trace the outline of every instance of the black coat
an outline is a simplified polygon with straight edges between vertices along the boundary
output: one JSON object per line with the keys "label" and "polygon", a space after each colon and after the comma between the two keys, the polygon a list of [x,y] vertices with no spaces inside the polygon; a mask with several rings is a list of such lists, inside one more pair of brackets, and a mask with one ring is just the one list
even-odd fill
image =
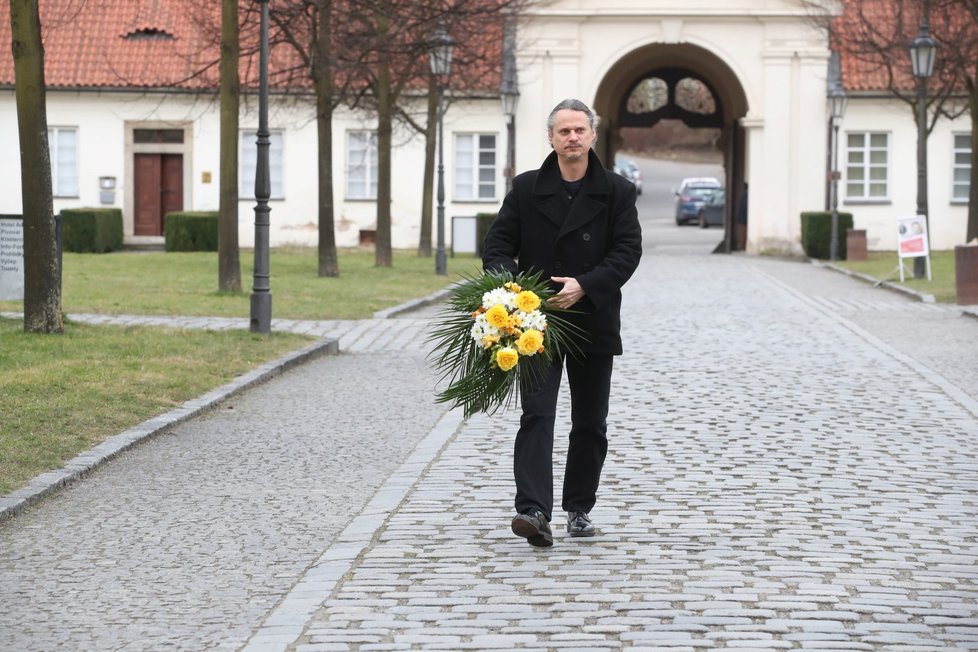
{"label": "black coat", "polygon": [[589,341],[580,346],[585,352],[621,354],[620,320],[621,288],[637,268],[642,254],[641,228],[637,217],[635,185],[619,175],[605,169],[594,152],[589,150],[589,162],[583,185],[573,200],[569,200],[561,180],[556,154],[551,153],[540,168],[517,176],[485,238],[482,260],[485,270],[507,269],[512,272],[542,271],[545,279],[555,276],[575,277],[587,295],[571,309],[583,312],[566,316],[587,331]]}

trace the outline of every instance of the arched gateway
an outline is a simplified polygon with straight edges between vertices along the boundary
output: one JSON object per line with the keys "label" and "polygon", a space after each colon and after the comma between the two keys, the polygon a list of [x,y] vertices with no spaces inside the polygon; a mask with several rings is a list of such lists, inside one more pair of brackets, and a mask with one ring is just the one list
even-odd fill
{"label": "arched gateway", "polygon": [[593,99],[594,110],[601,117],[598,152],[604,162],[614,161],[615,153],[621,143],[619,130],[626,127],[651,127],[664,119],[676,119],[693,128],[715,128],[721,130],[720,146],[724,155],[725,185],[729,190],[724,223],[726,235],[717,250],[730,252],[734,245],[733,212],[739,201],[744,178],[744,148],[743,131],[738,122],[747,114],[747,100],[736,74],[716,55],[700,46],[684,44],[650,44],[636,49],[619,59],[604,76]]}
{"label": "arched gateway", "polygon": [[621,143],[620,128],[650,126],[663,119],[678,119],[693,127],[720,128],[728,195],[725,237],[718,250],[729,251],[733,244],[733,213],[745,181],[750,182],[747,251],[800,252],[800,212],[820,209],[824,206],[827,120],[826,85],[829,51],[825,35],[813,27],[805,1],[730,2],[631,0],[558,0],[533,7],[522,17],[517,55],[520,97],[516,151],[517,168],[534,167],[547,154],[546,139],[535,137],[549,110],[561,99],[574,96],[591,103],[599,118],[598,154],[609,165]]}

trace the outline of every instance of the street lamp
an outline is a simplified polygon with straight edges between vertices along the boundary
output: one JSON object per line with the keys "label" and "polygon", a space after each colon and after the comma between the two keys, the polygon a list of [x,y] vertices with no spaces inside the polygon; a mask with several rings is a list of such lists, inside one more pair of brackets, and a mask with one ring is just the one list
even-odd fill
{"label": "street lamp", "polygon": [[[927,80],[933,73],[937,44],[930,35],[928,22],[925,18],[921,23],[918,34],[910,43],[908,47],[910,54],[913,76],[917,78],[917,161],[918,175],[917,198],[917,214],[923,216],[927,231],[929,235],[929,215],[927,191],[926,110]],[[914,259],[914,278],[922,278],[926,277],[926,258],[921,256]]]}
{"label": "street lamp", "polygon": [[515,116],[519,95],[516,73],[516,66],[513,42],[514,38],[512,29],[507,29],[504,34],[504,53],[500,91],[502,110],[507,119],[507,153],[505,179],[507,194],[512,188],[512,181],[515,174]]}
{"label": "street lamp", "polygon": [[832,127],[832,159],[831,182],[831,223],[830,260],[838,260],[839,246],[838,219],[838,183],[840,176],[838,161],[839,139],[839,123],[844,115],[846,109],[848,98],[843,88],[839,85],[833,88],[829,95]]}
{"label": "street lamp", "polygon": [[268,25],[269,15],[268,0],[260,0],[261,10],[260,18],[259,103],[259,125],[257,135],[257,154],[255,188],[256,205],[255,210],[255,238],[253,291],[251,295],[250,331],[265,334],[270,333],[271,311],[272,298],[269,281],[269,242],[270,208],[268,204],[271,190],[269,158],[270,136],[268,125],[268,72],[269,50]]}
{"label": "street lamp", "polygon": [[452,57],[455,42],[446,32],[443,27],[439,27],[433,39],[430,60],[431,69],[435,77],[438,91],[438,160],[437,173],[438,177],[437,196],[437,244],[435,260],[435,270],[437,275],[447,275],[447,264],[445,248],[444,202],[445,195],[444,186],[443,143],[443,119],[444,115],[443,100],[444,86],[451,69]]}

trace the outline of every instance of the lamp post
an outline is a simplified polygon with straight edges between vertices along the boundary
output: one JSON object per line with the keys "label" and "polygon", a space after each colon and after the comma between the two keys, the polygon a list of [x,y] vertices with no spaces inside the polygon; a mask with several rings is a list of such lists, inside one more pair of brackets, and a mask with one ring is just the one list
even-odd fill
{"label": "lamp post", "polygon": [[839,259],[838,206],[838,183],[840,176],[838,161],[839,153],[839,123],[844,115],[846,109],[848,98],[841,86],[836,86],[829,94],[832,128],[832,160],[831,181],[831,224],[830,259],[834,261]]}
{"label": "lamp post", "polygon": [[507,194],[512,188],[512,182],[515,175],[515,115],[519,97],[517,78],[515,50],[515,25],[511,17],[507,17],[504,27],[503,40],[503,54],[500,96],[503,113],[507,120],[507,152],[505,176]]}
{"label": "lamp post", "polygon": [[[927,82],[933,71],[937,44],[930,35],[928,22],[925,16],[921,23],[918,34],[910,43],[908,47],[910,54],[913,75],[917,80],[917,209],[917,214],[924,216],[924,221],[929,238],[929,215],[927,189],[926,110]],[[922,278],[926,277],[926,259],[922,256],[914,258],[914,278]]]}
{"label": "lamp post", "polygon": [[451,68],[454,41],[441,26],[439,28],[434,37],[430,58],[431,68],[436,80],[438,95],[438,155],[437,174],[438,178],[437,187],[437,239],[435,261],[435,272],[439,275],[447,275],[447,264],[445,246],[444,202],[445,194],[444,186],[443,141],[443,124],[444,112],[443,101],[444,87]]}
{"label": "lamp post", "polygon": [[257,135],[257,154],[255,188],[256,205],[255,210],[255,238],[253,291],[251,295],[250,331],[265,334],[270,333],[271,311],[271,297],[269,279],[269,240],[270,208],[268,204],[270,196],[270,179],[269,158],[270,136],[268,125],[268,68],[269,50],[268,27],[269,14],[268,9],[268,0],[259,0],[261,5],[260,28],[260,36],[259,125]]}

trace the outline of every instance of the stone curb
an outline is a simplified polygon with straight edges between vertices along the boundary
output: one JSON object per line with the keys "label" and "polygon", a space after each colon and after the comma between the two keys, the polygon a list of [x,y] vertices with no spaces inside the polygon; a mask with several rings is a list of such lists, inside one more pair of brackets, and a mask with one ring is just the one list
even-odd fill
{"label": "stone curb", "polygon": [[296,366],[325,355],[335,355],[339,352],[338,339],[324,338],[308,346],[266,363],[203,395],[188,401],[179,407],[144,422],[106,440],[92,449],[82,452],[59,469],[47,472],[35,477],[24,486],[0,498],[0,522],[7,520],[56,491],[86,476],[101,465],[134,446],[174,426],[213,408],[217,404],[249,388],[267,381]]}
{"label": "stone curb", "polygon": [[276,606],[270,611],[242,648],[242,652],[286,652],[303,633],[307,624],[343,577],[347,575],[427,469],[458,432],[464,421],[461,410],[449,410],[419,443],[408,458],[383,484],[360,514],[353,519],[326,550],[305,572]]}
{"label": "stone curb", "polygon": [[876,287],[881,287],[907,296],[923,303],[936,303],[934,295],[921,293],[906,287],[887,281],[882,281],[869,275],[851,271],[836,265],[832,263],[813,259],[808,260],[814,265],[826,268],[866,282]]}
{"label": "stone curb", "polygon": [[441,289],[429,295],[408,301],[392,307],[378,311],[373,314],[373,318],[380,319],[388,319],[400,314],[438,302],[447,297],[456,284],[452,284],[447,287]]}

